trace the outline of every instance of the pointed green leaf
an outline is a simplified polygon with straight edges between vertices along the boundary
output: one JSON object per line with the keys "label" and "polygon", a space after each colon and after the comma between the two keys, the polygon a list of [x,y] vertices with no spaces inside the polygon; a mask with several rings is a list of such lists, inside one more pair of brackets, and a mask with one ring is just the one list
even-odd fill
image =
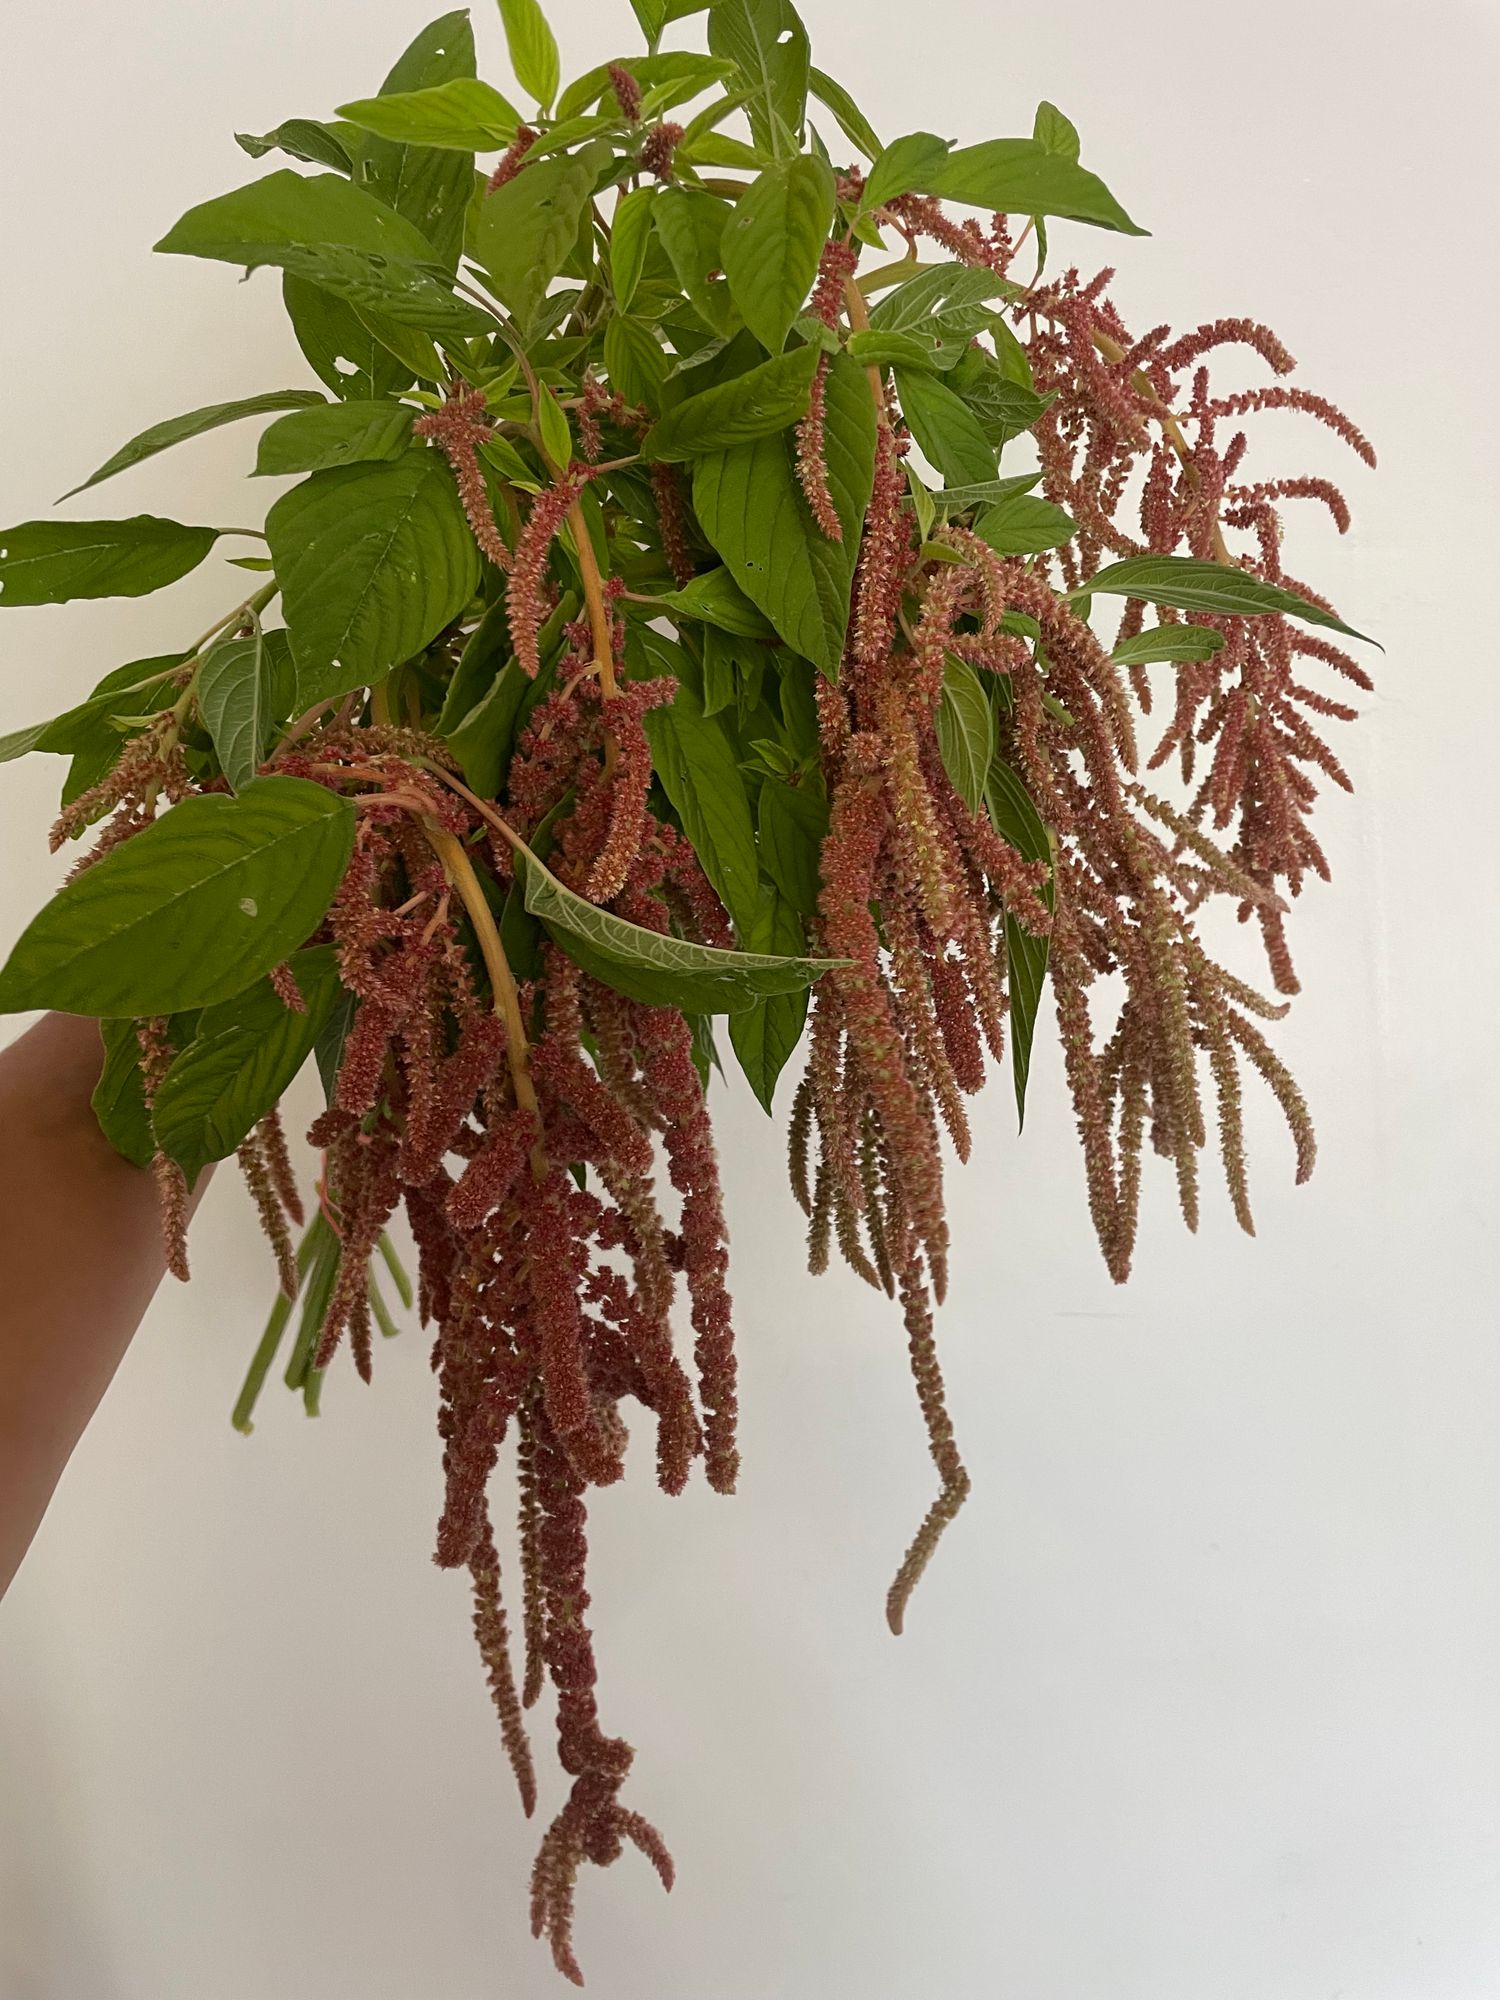
{"label": "pointed green leaf", "polygon": [[790,0],[715,0],[709,11],[708,38],[712,54],[734,62],[742,78],[746,110],[755,144],[776,159],[788,159],[800,151],[810,71],[810,53],[807,31]]}
{"label": "pointed green leaf", "polygon": [[189,210],[156,246],[156,250],[242,264],[247,270],[273,264],[363,308],[384,313],[394,319],[458,333],[487,331],[488,317],[453,294],[434,248],[415,226],[368,192],[337,175],[305,176],[283,169],[238,190]]}
{"label": "pointed green leaf", "polygon": [[968,663],[950,655],[946,661],[936,723],[939,751],[948,778],[971,812],[978,812],[982,806],[995,746],[994,712],[977,671]]}
{"label": "pointed green leaf", "polygon": [[1043,99],[1035,115],[1033,137],[1046,150],[1076,163],[1080,154],[1080,141],[1076,128],[1055,105]]}
{"label": "pointed green leaf", "polygon": [[985,482],[995,475],[995,453],[978,419],[963,400],[942,382],[924,372],[896,369],[896,388],[903,414],[921,451],[947,482]]}
{"label": "pointed green leaf", "polygon": [[[415,225],[447,271],[455,270],[462,247],[466,215],[473,195],[473,162],[462,152],[348,128],[356,182]],[[460,9],[434,20],[417,35],[385,78],[380,95],[389,97],[416,93],[475,76],[475,47],[467,10]]]}
{"label": "pointed green leaf", "polygon": [[538,392],[538,422],[543,450],[554,466],[561,470],[572,461],[572,440],[568,420],[552,391],[543,383]]}
{"label": "pointed green leaf", "polygon": [[862,202],[864,209],[871,210],[918,186],[950,153],[953,143],[928,132],[918,132],[897,138],[880,153],[867,180]]}
{"label": "pointed green leaf", "polygon": [[679,403],[648,433],[640,446],[644,457],[687,462],[704,454],[782,431],[805,414],[820,354],[815,347],[802,345]]}
{"label": "pointed green leaf", "polygon": [[559,56],[556,40],[537,0],[498,0],[512,68],[519,84],[545,109],[550,106],[557,92],[560,77]]}
{"label": "pointed green leaf", "polygon": [[394,666],[416,654],[462,611],[479,584],[479,560],[450,471],[439,452],[423,449],[388,464],[361,464],[315,474],[276,501],[266,523],[297,667],[299,707],[377,682]]}
{"label": "pointed green leaf", "polygon": [[1158,662],[1197,662],[1209,659],[1225,645],[1225,634],[1213,626],[1174,624],[1151,627],[1117,642],[1110,656],[1117,664],[1130,665]]}
{"label": "pointed green leaf", "polygon": [[1026,494],[1039,483],[1042,476],[1040,470],[962,486],[945,487],[932,496],[936,506],[949,516],[977,507],[993,507],[1018,495]]}
{"label": "pointed green leaf", "polygon": [[471,76],[460,76],[423,89],[356,100],[340,108],[340,116],[387,140],[467,153],[508,147],[523,117],[494,87]]}
{"label": "pointed green leaf", "polygon": [[[1050,939],[1033,934],[1008,910],[1005,925],[1010,1006],[1012,1066],[1019,1121],[1024,1126],[1025,1100],[1037,1016],[1047,968]],[[1053,864],[1049,834],[1017,774],[998,756],[992,761],[987,792],[988,810],[997,830],[1024,859]],[[1054,906],[1050,875],[1044,898],[1049,910]]]}
{"label": "pointed green leaf", "polygon": [[495,296],[523,323],[528,322],[572,249],[597,178],[610,156],[608,147],[595,144],[575,154],[556,155],[526,167],[502,187],[481,197],[473,218],[470,253],[484,271]]}
{"label": "pointed green leaf", "polygon": [[[729,1029],[731,1044],[743,1072],[762,1107],[771,1114],[776,1081],[802,1037],[808,1009],[809,991],[803,990],[770,996],[730,1016]],[[767,891],[761,915],[745,941],[754,949],[768,952],[796,953],[804,949],[803,925],[795,910],[773,889]]]}
{"label": "pointed green leaf", "polygon": [[826,383],[825,440],[830,492],[843,529],[842,542],[829,541],[811,517],[786,436],[774,436],[701,458],[694,467],[694,507],[705,533],[745,593],[766,614],[786,644],[830,677],[837,677],[849,612],[850,588],[862,524],[873,483],[876,419],[868,382],[858,365],[839,355],[830,365]]}
{"label": "pointed green leaf", "polygon": [[0,739],[0,763],[12,761],[28,754],[38,748],[41,738],[50,726],[47,719],[8,733]]}
{"label": "pointed green leaf", "polygon": [[155,246],[159,252],[197,256],[254,267],[278,262],[307,248],[337,246],[421,265],[435,263],[433,248],[418,229],[373,195],[336,174],[306,176],[285,168],[187,211]]}
{"label": "pointed green leaf", "polygon": [[833,78],[818,68],[809,69],[809,84],[811,92],[832,114],[846,137],[870,160],[875,160],[883,150],[880,140],[847,90]]}
{"label": "pointed green leaf", "polygon": [[285,635],[265,633],[258,629],[251,637],[224,639],[209,652],[199,669],[196,684],[198,706],[224,776],[233,791],[238,793],[255,778],[257,769],[269,749],[278,709],[276,663],[277,652],[286,653]]}
{"label": "pointed green leaf", "polygon": [[152,426],[131,439],[88,478],[60,498],[65,500],[173,445],[242,418],[323,404],[317,392],[306,390],[284,390],[202,408]]}
{"label": "pointed green leaf", "polygon": [[300,350],[319,379],[339,398],[350,401],[384,399],[412,384],[413,371],[397,360],[346,301],[289,272],[283,277],[283,302]]}
{"label": "pointed green leaf", "polygon": [[975,523],[976,533],[1000,554],[1033,554],[1066,544],[1077,532],[1076,522],[1062,509],[1038,495],[1017,493],[984,512]]}
{"label": "pointed green leaf", "polygon": [[206,557],[221,532],[215,528],[185,525],[155,516],[142,515],[115,521],[71,522],[30,521],[0,532],[0,607],[57,603],[82,598],[133,597],[152,593],[188,573]]}
{"label": "pointed green leaf", "polygon": [[173,1062],[161,1084],[151,1112],[156,1143],[193,1178],[210,1162],[228,1157],[274,1107],[298,1074],[333,1012],[341,993],[334,946],[322,946],[294,953],[286,962],[307,1007],[302,1013],[288,1007],[266,977],[229,1000],[202,1011],[192,1040]]}
{"label": "pointed green leaf", "polygon": [[141,1052],[135,1021],[127,1019],[101,1021],[100,1026],[104,1050],[104,1065],[90,1102],[101,1132],[118,1154],[141,1168],[149,1165],[157,1149],[146,1104],[140,1061]]}
{"label": "pointed green leaf", "polygon": [[1129,557],[1106,567],[1071,595],[1076,599],[1099,593],[1128,596],[1174,608],[1230,616],[1285,615],[1376,644],[1324,608],[1281,586],[1260,579],[1247,570],[1196,558],[1156,555]]}
{"label": "pointed green leaf", "polygon": [[345,174],[352,173],[353,161],[342,136],[328,124],[308,119],[294,118],[284,122],[265,135],[235,134],[236,143],[251,157],[258,159],[273,151],[280,151],[305,162],[326,167]]}
{"label": "pointed green leaf", "polygon": [[760,905],[760,887],[755,835],[736,749],[718,719],[705,716],[698,695],[684,682],[670,705],[652,710],[643,718],[656,774],[707,877],[739,930],[751,924]]}
{"label": "pointed green leaf", "polygon": [[802,155],[766,168],[740,198],[722,234],[721,263],[735,303],[747,326],[774,357],[780,354],[791,326],[811,291],[834,215],[835,189],[831,170],[814,156]]}
{"label": "pointed green leaf", "polygon": [[269,426],[260,439],[255,471],[256,475],[288,475],[320,471],[358,462],[398,459],[411,443],[411,424],[418,411],[412,406],[383,399],[336,404],[319,403],[316,408],[297,411]]}
{"label": "pointed green leaf", "polygon": [[605,369],[612,386],[627,402],[653,408],[657,407],[668,364],[657,335],[646,321],[627,315],[614,315],[607,321],[604,332],[603,353]]}
{"label": "pointed green leaf", "polygon": [[923,170],[915,185],[921,192],[1007,214],[1063,217],[1134,235],[1149,233],[1134,223],[1098,178],[1062,153],[1052,151],[1035,139],[998,139],[955,150]]}
{"label": "pointed green leaf", "polygon": [[651,602],[669,610],[675,619],[700,621],[721,631],[752,639],[774,639],[774,629],[734,581],[727,568],[720,568],[701,573],[680,589],[658,594]]}
{"label": "pointed green leaf", "polygon": [[702,189],[674,186],[660,190],[653,210],[657,231],[684,292],[709,326],[726,334],[734,323],[734,306],[726,283],[709,275],[722,267],[722,241],[731,211],[724,201]]}
{"label": "pointed green leaf", "polygon": [[624,195],[616,206],[612,220],[610,246],[610,269],[616,304],[621,312],[628,309],[641,275],[649,241],[655,188],[647,184]]}
{"label": "pointed green leaf", "polygon": [[772,777],[762,784],[758,805],[759,853],[764,871],[792,909],[809,918],[817,913],[821,873],[821,850],[829,819],[828,801],[821,779],[805,779],[794,785]]}
{"label": "pointed green leaf", "polygon": [[870,312],[871,329],[895,332],[901,330],[929,331],[937,323],[956,328],[967,323],[956,317],[967,310],[984,311],[988,320],[988,301],[1016,296],[1016,288],[989,270],[946,264],[922,271],[894,286]]}
{"label": "pointed green leaf", "polygon": [[700,1013],[737,1012],[769,994],[793,992],[811,984],[838,961],[720,949],[696,944],[634,925],[573,894],[533,856],[517,856],[517,865],[525,884],[525,905],[569,956],[586,971],[634,999]]}
{"label": "pointed green leaf", "polygon": [[322,920],[353,850],[354,811],[347,801],[305,780],[276,777],[257,782],[239,797],[192,795],[74,879],[31,921],[0,973],[0,1012],[41,1008],[112,1017],[166,1014],[231,998],[301,946]]}

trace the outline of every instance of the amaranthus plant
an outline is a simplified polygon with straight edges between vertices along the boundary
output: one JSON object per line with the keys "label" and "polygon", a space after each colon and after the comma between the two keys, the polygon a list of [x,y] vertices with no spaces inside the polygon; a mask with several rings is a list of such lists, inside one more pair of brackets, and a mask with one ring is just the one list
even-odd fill
{"label": "amaranthus plant", "polygon": [[[786,1120],[813,1271],[836,1251],[901,1312],[939,1488],[890,1585],[891,1628],[969,1485],[946,1407],[932,1330],[950,1256],[942,1171],[970,1143],[965,1101],[1007,1051],[1019,1105],[1044,991],[1056,1009],[1094,1228],[1111,1275],[1129,1272],[1146,1143],[1169,1163],[1191,1228],[1212,1126],[1234,1215],[1250,1231],[1240,1087],[1252,1069],[1280,1102],[1304,1179],[1315,1151],[1307,1107],[1262,1029],[1297,989],[1284,926],[1290,900],[1327,865],[1308,818],[1322,783],[1348,784],[1323,728],[1354,713],[1329,687],[1370,686],[1327,599],[1284,567],[1281,503],[1315,500],[1345,529],[1345,500],[1326,480],[1251,468],[1242,417],[1301,410],[1372,460],[1365,437],[1324,398],[1290,386],[1282,341],[1250,318],[1135,330],[1111,296],[1112,272],[1046,262],[1055,222],[1140,235],[1047,102],[1029,136],[961,145],[918,131],[883,145],[845,90],[816,67],[791,0],[710,0],[704,55],[659,46],[698,0],[631,0],[647,43],[567,84],[536,0],[500,0],[523,111],[477,76],[465,12],[426,27],[376,94],[238,143],[295,161],[188,211],[157,248],[280,273],[285,307],[317,386],[268,391],[163,422],[124,445],[77,492],[209,428],[265,415],[253,472],[295,478],[265,516],[265,552],[231,557],[254,586],[200,637],[109,671],[89,699],[0,746],[70,757],[53,844],[93,841],[0,972],[0,1006],[98,1016],[107,1055],[95,1109],[112,1144],[157,1177],[172,1271],[185,1278],[187,1194],[211,1161],[237,1155],[274,1250],[282,1289],[234,1416],[241,1429],[288,1333],[287,1381],[313,1409],[343,1346],[363,1379],[392,1320],[375,1271],[406,1287],[385,1227],[405,1207],[433,1349],[446,1486],[435,1558],[470,1575],[476,1636],[525,1811],[539,1796],[524,1716],[551,1677],[565,1793],[534,1863],[532,1922],[569,1978],[575,1878],[634,1844],[671,1886],[663,1838],[621,1795],[633,1754],[599,1709],[585,1561],[589,1493],[623,1474],[632,1405],[652,1417],[659,1483],[733,1488],[738,1462],[729,1251],[706,1097],[722,1057]],[[236,531],[144,517],[25,524],[0,535],[0,603],[139,595],[172,584]],[[320,1159],[308,1230],[277,1103],[312,1056],[327,1098],[308,1136]],[[1259,931],[1269,998],[1204,940],[1215,902]],[[515,1452],[521,1506],[506,1587],[487,1495],[502,1450]],[[1226,349],[1271,385],[1219,387]]]}

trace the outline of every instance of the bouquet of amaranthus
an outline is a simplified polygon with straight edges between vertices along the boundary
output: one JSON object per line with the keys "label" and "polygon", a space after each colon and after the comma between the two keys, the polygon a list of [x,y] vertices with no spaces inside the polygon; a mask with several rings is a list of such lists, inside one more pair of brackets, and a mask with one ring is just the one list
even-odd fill
{"label": "bouquet of amaranthus", "polygon": [[[1326,866],[1308,815],[1322,781],[1347,782],[1322,725],[1354,714],[1329,688],[1370,683],[1333,635],[1358,636],[1283,565],[1281,502],[1309,498],[1348,524],[1334,486],[1250,469],[1244,415],[1305,410],[1371,460],[1365,438],[1323,398],[1278,382],[1225,392],[1210,372],[1229,348],[1279,379],[1293,364],[1276,335],[1247,318],[1133,332],[1098,275],[1047,262],[1055,222],[1140,234],[1046,102],[1030,136],[962,145],[919,131],[885,143],[810,52],[791,0],[710,0],[705,54],[662,50],[663,32],[703,0],[631,0],[647,44],[568,83],[536,0],[499,0],[524,112],[477,76],[467,14],[425,28],[376,94],[239,144],[295,161],[188,211],[157,248],[280,272],[286,311],[317,386],[268,391],[163,422],[121,447],[84,488],[212,427],[266,415],[253,471],[285,478],[236,601],[206,634],[109,671],[89,699],[0,743],[70,758],[53,843],[91,842],[0,971],[0,1006],[98,1016],[107,1053],[95,1109],[113,1145],[156,1175],[173,1271],[185,1278],[187,1196],[210,1162],[237,1155],[274,1248],[282,1289],[234,1416],[241,1428],[290,1328],[286,1381],[313,1407],[342,1346],[368,1379],[375,1329],[395,1330],[376,1269],[407,1294],[385,1227],[405,1207],[433,1349],[446,1486],[436,1558],[472,1579],[475,1630],[525,1810],[538,1790],[523,1715],[551,1677],[566,1792],[533,1870],[533,1922],[569,1976],[575,1877],[634,1843],[671,1884],[662,1838],[620,1795],[633,1753],[600,1722],[585,1570],[588,1493],[622,1476],[630,1406],[649,1413],[661,1486],[734,1486],[736,1398],[727,1236],[706,1099],[712,1071],[732,1059],[766,1108],[805,1041],[786,1123],[813,1271],[837,1251],[900,1309],[940,1487],[890,1586],[891,1627],[969,1484],[945,1406],[932,1329],[948,1260],[942,1150],[967,1153],[966,1100],[1006,1049],[1020,1106],[1043,993],[1056,1009],[1095,1229],[1112,1275],[1129,1271],[1145,1143],[1170,1163],[1190,1227],[1212,1123],[1235,1215],[1250,1230],[1239,1095],[1247,1065],[1280,1100],[1304,1178],[1314,1158],[1307,1108],[1261,1028],[1297,988],[1283,928],[1289,899]],[[145,517],[28,523],[0,534],[0,605],[141,594],[169,586],[240,531]],[[320,1159],[308,1228],[277,1105],[310,1056],[327,1098],[308,1136]],[[515,1671],[488,1485],[507,1445],[519,1466]],[[1264,941],[1271,999],[1208,950],[1202,913],[1225,898]]]}

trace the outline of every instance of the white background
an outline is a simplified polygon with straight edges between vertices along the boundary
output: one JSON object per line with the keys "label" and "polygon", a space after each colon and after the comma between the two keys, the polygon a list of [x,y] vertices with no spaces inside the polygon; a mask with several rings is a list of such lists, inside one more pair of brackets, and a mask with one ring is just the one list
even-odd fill
{"label": "white background", "polygon": [[[1296,912],[1305,994],[1279,1039],[1315,1105],[1324,1151],[1312,1186],[1293,1192],[1285,1136],[1255,1100],[1257,1243],[1236,1236],[1219,1196],[1194,1242],[1156,1180],[1133,1285],[1113,1291],[1092,1247],[1054,1040],[1043,1037],[1024,1142],[1002,1079],[983,1101],[974,1163],[950,1184],[957,1251],[942,1340],[977,1492],[894,1643],[880,1618],[886,1579],[930,1488],[892,1310],[844,1276],[807,1279],[775,1134],[740,1089],[719,1110],[738,1266],[747,1466],[739,1498],[661,1500],[645,1463],[597,1508],[595,1579],[605,1721],[639,1746],[631,1800],[665,1828],[681,1871],[669,1900],[637,1859],[583,1881],[578,1946],[603,2000],[1491,2000],[1500,1986],[1500,1351],[1495,1335],[1495,642],[1493,637],[1498,292],[1492,275],[1496,19],[1493,6],[1102,4],[918,7],[808,0],[815,47],[887,135],[921,125],[968,139],[1025,130],[1041,94],[1075,118],[1091,163],[1154,235],[1136,242],[1058,226],[1067,256],[1121,261],[1118,295],[1137,327],[1243,311],[1268,320],[1380,446],[1376,478],[1299,423],[1271,421],[1263,465],[1346,472],[1358,523],[1342,545],[1317,509],[1295,509],[1295,564],[1386,642],[1378,694],[1341,744],[1360,787],[1320,820],[1338,878]],[[0,1621],[0,1995],[5,2000],[525,2000],[561,1990],[523,1921],[535,1827],[521,1824],[471,1648],[463,1587],[428,1561],[439,1479],[425,1335],[383,1347],[372,1392],[339,1374],[317,1425],[277,1390],[248,1442],[226,1420],[271,1287],[246,1201],[225,1176],[195,1230],[196,1285],[161,1296],[73,1466]],[[146,253],[182,208],[251,176],[229,137],[372,90],[423,14],[406,0],[9,1],[0,107],[0,521],[33,517],[142,425],[205,402],[308,380],[278,314],[275,279]],[[3,614],[0,731],[58,710],[122,660],[170,647],[225,606],[236,574],[213,561],[169,599]],[[255,521],[244,426],[189,445],[66,510]],[[0,942],[9,943],[59,874],[43,843],[61,765],[40,758],[3,774]],[[559,7],[566,73],[636,44],[623,0]],[[481,51],[504,82],[498,27],[480,0]],[[544,1812],[559,1798],[543,1739]]]}

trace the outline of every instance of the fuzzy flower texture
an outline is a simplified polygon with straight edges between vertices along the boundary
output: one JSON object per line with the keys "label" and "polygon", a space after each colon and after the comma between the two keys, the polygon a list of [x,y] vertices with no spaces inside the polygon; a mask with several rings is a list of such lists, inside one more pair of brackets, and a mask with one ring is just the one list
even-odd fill
{"label": "fuzzy flower texture", "polygon": [[[322,930],[350,1009],[311,1142],[322,1159],[312,1224],[299,1253],[287,1232],[299,1198],[274,1112],[238,1148],[288,1296],[310,1301],[303,1379],[316,1382],[344,1347],[367,1380],[385,1310],[369,1273],[398,1209],[419,1249],[418,1309],[432,1333],[445,1487],[434,1554],[471,1583],[475,1635],[524,1811],[540,1797],[526,1719],[550,1680],[564,1793],[535,1856],[531,1917],[569,1979],[578,1873],[636,1848],[670,1887],[674,1866],[660,1835],[622,1796],[634,1754],[601,1711],[587,1567],[591,1496],[622,1477],[631,1432],[643,1418],[666,1493],[700,1469],[718,1493],[735,1486],[737,1389],[727,1230],[706,1095],[703,1023],[525,915],[541,862],[564,894],[669,943],[767,950],[730,917],[699,857],[664,748],[675,702],[701,717],[737,703],[744,758],[795,713],[806,715],[807,755],[759,771],[815,830],[816,883],[773,948],[835,962],[814,986],[790,1117],[791,1178],[816,1272],[836,1253],[901,1312],[937,1489],[889,1588],[891,1629],[970,1485],[947,1407],[934,1334],[950,1261],[944,1165],[970,1151],[968,1103],[1046,986],[1055,1009],[1094,1230],[1111,1276],[1130,1272],[1147,1146],[1167,1164],[1190,1229],[1212,1145],[1240,1226],[1252,1232],[1241,1091],[1249,1071],[1267,1084],[1290,1129],[1299,1181],[1315,1159],[1309,1111],[1264,1031],[1298,987],[1285,925],[1291,901],[1328,867],[1310,818],[1320,789],[1350,783],[1326,732],[1355,713],[1330,687],[1371,685],[1325,623],[1160,603],[1070,593],[1115,561],[1187,555],[1332,608],[1284,565],[1283,506],[1311,500],[1346,528],[1346,502],[1326,478],[1252,473],[1248,437],[1260,412],[1302,412],[1373,463],[1367,440],[1331,403],[1286,383],[1293,361],[1272,332],[1247,318],[1135,333],[1111,293],[1112,272],[1026,277],[1028,227],[954,219],[932,196],[898,193],[850,228],[865,183],[851,167],[800,325],[823,334],[805,405],[782,439],[814,536],[852,570],[847,632],[836,678],[771,643],[681,620],[677,670],[652,649],[666,596],[717,565],[691,469],[649,451],[670,356],[651,324],[706,192],[673,184],[702,133],[660,120],[665,56],[639,78],[617,63],[596,89],[663,221],[625,339],[611,334],[605,278],[572,295],[538,343],[496,342],[497,391],[478,367],[433,386],[410,448],[443,455],[484,567],[483,595],[386,688],[330,701],[285,726],[261,769],[327,786],[354,805],[354,854]],[[986,503],[925,511],[911,474],[926,419],[879,360],[856,368],[833,351],[869,323],[859,264],[871,223],[922,258],[994,279],[940,336],[962,349],[951,379],[998,438],[1021,380],[1034,413],[1016,454],[1073,532],[1037,554],[986,531]],[[109,854],[197,782],[183,756],[191,662],[115,765],[66,809],[59,840],[100,822]],[[961,789],[943,729],[955,678],[980,693],[996,748],[983,784]],[[545,119],[517,131],[477,202],[514,203],[532,175],[562,186]],[[483,645],[499,671],[483,727],[439,722],[447,690]],[[137,1027],[148,1116],[184,1031],[178,1016]],[[183,1170],[156,1156],[174,1270],[185,1274]],[[1222,962],[1235,937],[1217,911],[1259,932],[1270,993]],[[867,502],[850,510],[846,402],[862,394]],[[540,397],[553,393],[574,439],[570,461],[547,449]],[[497,1534],[494,1491],[503,1454],[515,1474],[514,1536]],[[700,310],[720,310],[716,270],[690,288]],[[283,967],[274,988],[294,1011],[307,1003]]]}

